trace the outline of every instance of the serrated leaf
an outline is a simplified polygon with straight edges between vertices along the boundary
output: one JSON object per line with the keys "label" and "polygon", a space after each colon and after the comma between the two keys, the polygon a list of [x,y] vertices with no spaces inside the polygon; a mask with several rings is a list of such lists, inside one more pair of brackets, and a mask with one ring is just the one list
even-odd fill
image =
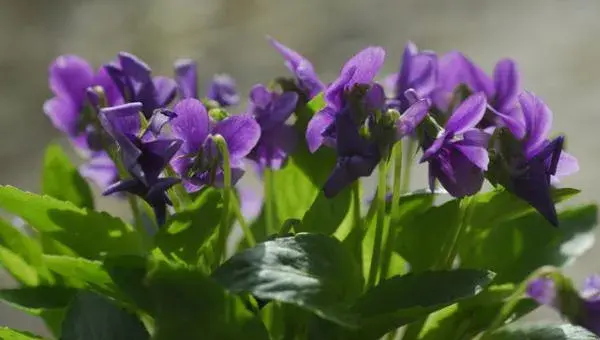
{"label": "serrated leaf", "polygon": [[117,306],[105,298],[96,294],[89,292],[80,292],[71,304],[63,321],[62,334],[61,340],[146,340],[151,338],[142,323],[136,316]]}
{"label": "serrated leaf", "polygon": [[144,248],[141,237],[130,225],[115,217],[111,216],[104,212],[100,212],[79,208],[68,202],[61,201],[47,196],[42,196],[20,190],[10,186],[0,186],[0,208],[19,216],[31,226],[43,234],[49,236],[68,247],[81,256],[91,259],[103,258],[106,254],[114,255],[143,254]]}
{"label": "serrated leaf", "polygon": [[485,337],[486,340],[593,340],[598,339],[598,337],[581,327],[568,324],[559,325],[553,324],[513,324],[502,328]]}
{"label": "serrated leaf", "polygon": [[31,266],[17,254],[7,248],[0,246],[0,262],[5,269],[17,280],[22,283],[29,286],[37,286],[40,282],[36,269],[32,266]]}
{"label": "serrated leaf", "polygon": [[68,157],[59,145],[52,144],[47,147],[44,160],[43,176],[42,181],[42,190],[44,194],[51,196],[59,200],[68,201],[79,207],[93,209],[94,205],[93,194],[86,180],[80,175],[78,170],[70,161]]}
{"label": "serrated leaf", "polygon": [[281,301],[301,307],[329,320],[353,327],[352,319],[346,310],[355,300],[362,290],[362,277],[350,253],[334,238],[319,234],[300,233],[292,237],[279,238],[262,243],[253,248],[247,249],[235,255],[215,271],[213,277],[228,290],[238,293],[248,292],[261,299]]}
{"label": "serrated leaf", "polygon": [[367,339],[376,339],[388,332],[406,324],[422,318],[435,311],[462,300],[478,294],[490,283],[494,276],[492,272],[477,270],[463,269],[444,271],[429,271],[398,276],[385,280],[377,286],[366,292],[352,309],[360,315],[360,333]]}
{"label": "serrated leaf", "polygon": [[5,340],[43,340],[43,338],[39,336],[34,335],[30,333],[13,329],[6,327],[0,327],[0,339]]}
{"label": "serrated leaf", "polygon": [[222,199],[221,194],[217,191],[209,188],[201,193],[189,207],[171,216],[164,227],[161,228],[155,237],[155,245],[164,255],[171,260],[178,261],[192,265],[195,265],[205,257],[212,257],[214,261],[217,254],[209,254],[202,251],[204,244],[208,242],[212,235],[216,233],[220,224],[222,211]]}

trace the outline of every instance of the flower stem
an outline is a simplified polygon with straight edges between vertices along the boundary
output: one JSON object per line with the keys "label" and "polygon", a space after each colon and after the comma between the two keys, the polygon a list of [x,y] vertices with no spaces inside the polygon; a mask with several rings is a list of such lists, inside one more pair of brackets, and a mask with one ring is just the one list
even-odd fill
{"label": "flower stem", "polygon": [[231,197],[231,174],[230,159],[227,144],[224,138],[220,135],[216,135],[211,138],[219,150],[223,160],[224,185],[223,188],[223,208],[218,239],[218,247],[222,252],[221,256],[223,260],[225,257],[225,249],[228,231],[229,221],[229,213]]}
{"label": "flower stem", "polygon": [[407,193],[410,189],[410,184],[412,167],[412,163],[414,159],[415,154],[417,145],[415,138],[408,138],[408,143],[406,148],[406,152],[404,156],[404,164],[402,178],[403,179],[400,191],[401,194]]}
{"label": "flower stem", "polygon": [[271,169],[267,167],[264,170],[264,175],[263,179],[264,183],[265,210],[266,228],[267,236],[274,235],[277,231],[275,225],[275,219],[273,201],[273,174]]}
{"label": "flower stem", "polygon": [[232,195],[233,200],[232,204],[234,209],[234,212],[238,221],[243,232],[249,247],[253,247],[257,244],[254,236],[247,223],[241,211],[240,204],[236,196]]}
{"label": "flower stem", "polygon": [[377,219],[371,263],[367,285],[367,289],[373,288],[377,281],[377,276],[379,271],[382,241],[385,224],[385,200],[387,180],[387,161],[382,161],[379,165],[379,179],[376,199],[378,204],[377,211]]}
{"label": "flower stem", "polygon": [[[190,196],[184,187],[182,183],[178,183],[173,186],[173,188],[169,190],[171,194],[171,200],[173,203],[176,211],[180,210],[192,203]],[[165,169],[166,175],[169,177],[173,177],[177,178],[177,175],[169,164]]]}
{"label": "flower stem", "polygon": [[453,265],[459,249],[459,244],[469,224],[469,221],[471,217],[471,197],[467,196],[462,198],[459,203],[459,208],[458,225],[453,236],[452,241],[449,246],[448,251],[446,255],[442,257],[441,268],[444,269],[451,269]]}
{"label": "flower stem", "polygon": [[389,268],[398,232],[398,225],[395,225],[395,218],[398,214],[401,189],[401,180],[403,156],[403,146],[400,140],[395,146],[393,152],[394,162],[392,195],[391,210],[388,228],[388,235],[386,240],[386,244],[384,248],[384,253],[381,271],[381,280],[387,278],[389,272]]}

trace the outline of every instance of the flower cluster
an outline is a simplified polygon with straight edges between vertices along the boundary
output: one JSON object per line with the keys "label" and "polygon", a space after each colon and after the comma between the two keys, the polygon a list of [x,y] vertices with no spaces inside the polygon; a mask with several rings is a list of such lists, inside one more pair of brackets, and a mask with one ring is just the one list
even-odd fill
{"label": "flower cluster", "polygon": [[[333,148],[337,155],[336,165],[322,188],[326,197],[333,197],[359,178],[371,175],[377,165],[388,161],[391,149],[402,138],[413,138],[423,152],[420,162],[428,164],[429,186],[433,190],[438,183],[451,195],[458,198],[473,195],[480,191],[486,178],[494,185],[500,185],[529,203],[554,225],[559,224],[550,189],[558,178],[578,171],[577,160],[563,151],[564,137],[549,138],[553,114],[538,96],[521,89],[520,76],[514,61],[507,59],[499,61],[491,77],[460,52],[451,52],[441,56],[431,51],[420,51],[412,42],[406,45],[398,72],[387,77],[383,86],[375,80],[384,63],[385,51],[380,47],[369,47],[357,53],[344,64],[337,79],[327,85],[320,80],[312,63],[295,51],[269,37],[272,46],[283,56],[293,78],[280,78],[269,86],[257,84],[250,91],[246,108],[242,114],[231,115],[224,109],[241,103],[235,81],[228,75],[217,75],[212,79],[205,96],[199,96],[196,63],[185,58],[175,63],[173,78],[152,75],[150,67],[138,58],[128,53],[122,53],[95,72],[86,61],[76,56],[61,56],[50,66],[50,87],[56,96],[45,103],[44,109],[54,125],[68,136],[76,147],[84,152],[89,161],[80,170],[106,189],[106,194],[124,190],[141,197],[153,207],[160,223],[164,221],[166,208],[170,201],[165,191],[180,181],[188,192],[195,192],[208,185],[219,186],[223,184],[224,166],[231,167],[233,185],[243,176],[245,160],[253,161],[259,170],[283,168],[288,157],[301,145],[313,153],[322,147]],[[323,106],[313,114],[303,132],[293,125],[292,114],[313,100],[323,100]],[[223,164],[223,158],[213,140],[214,135],[222,135],[228,146],[229,164]]]}

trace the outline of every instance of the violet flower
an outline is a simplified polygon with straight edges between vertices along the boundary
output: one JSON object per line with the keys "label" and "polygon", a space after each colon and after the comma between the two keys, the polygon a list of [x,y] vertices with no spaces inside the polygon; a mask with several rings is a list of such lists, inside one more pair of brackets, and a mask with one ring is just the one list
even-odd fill
{"label": "violet flower", "polygon": [[547,277],[541,277],[534,280],[529,283],[527,289],[527,295],[540,304],[549,306],[565,314],[576,314],[574,315],[567,315],[570,321],[589,330],[600,337],[600,275],[591,275],[585,281],[584,285],[577,298],[578,303],[574,306],[574,310],[567,311],[561,304],[561,297],[553,280]]}
{"label": "violet flower", "polygon": [[118,88],[123,98],[128,102],[140,102],[143,106],[141,110],[146,118],[149,120],[155,110],[166,107],[175,97],[177,85],[174,80],[161,76],[152,77],[150,67],[140,59],[129,53],[119,52],[117,62],[106,64],[104,68]]}
{"label": "violet flower", "polygon": [[250,92],[250,106],[248,113],[254,116],[261,129],[261,135],[259,141],[248,156],[248,158],[256,162],[260,170],[268,167],[275,170],[280,169],[286,160],[288,155],[293,151],[297,143],[298,136],[294,127],[284,124],[294,111],[298,100],[298,94],[293,92],[278,93],[269,91],[264,85],[255,85]]}
{"label": "violet flower", "polygon": [[563,151],[563,137],[558,137],[550,142],[549,135],[552,123],[552,113],[543,101],[530,92],[524,92],[518,97],[519,105],[518,110],[513,110],[510,116],[501,114],[499,116],[507,128],[518,141],[518,145],[515,150],[505,146],[500,146],[500,156],[504,163],[500,169],[508,169],[508,178],[503,180],[501,175],[499,179],[507,189],[526,201],[537,210],[553,225],[558,226],[558,220],[555,207],[551,197],[551,185],[557,178],[575,173],[579,170],[577,159]]}
{"label": "violet flower", "polygon": [[427,161],[429,165],[429,185],[433,191],[435,179],[439,180],[443,187],[454,197],[461,197],[473,195],[479,191],[483,183],[483,172],[487,170],[488,162],[488,154],[486,149],[489,137],[485,132],[475,128],[483,116],[486,110],[486,98],[482,92],[472,95],[456,108],[443,129],[435,140],[426,142],[424,146],[424,152],[421,162]]}
{"label": "violet flower", "polygon": [[297,86],[306,97],[310,100],[324,90],[325,87],[318,77],[311,62],[300,54],[270,37],[268,39],[273,47],[282,55],[285,60],[285,64],[286,66],[294,76],[297,82]]}
{"label": "violet flower", "polygon": [[80,168],[81,174],[90,179],[102,188],[113,183],[117,178],[116,168],[106,153],[92,142],[93,138],[97,133],[91,124],[91,119],[96,119],[97,111],[95,107],[85,113],[87,104],[100,104],[89,102],[87,92],[92,87],[101,87],[104,94],[105,104],[110,106],[122,103],[122,98],[117,87],[112,81],[107,72],[102,68],[95,72],[89,63],[79,56],[71,55],[63,55],[53,61],[49,69],[49,81],[50,87],[55,96],[44,103],[44,112],[51,120],[54,126],[68,136],[74,146],[88,158],[88,162]]}
{"label": "violet flower", "polygon": [[388,106],[396,109],[400,112],[405,112],[412,103],[405,96],[405,92],[411,89],[414,91],[417,99],[428,99],[436,87],[437,83],[437,55],[429,51],[419,51],[416,45],[412,42],[408,42],[405,47],[399,72],[391,75],[386,78],[386,84],[393,89],[393,98],[388,101]]}
{"label": "violet flower", "polygon": [[[207,98],[215,101],[222,107],[237,105],[240,100],[235,80],[230,76],[226,74],[218,74],[213,77],[208,89]],[[180,59],[175,64],[176,81],[179,89],[181,99],[190,98],[198,98],[198,91],[197,68],[196,64],[193,60],[187,59]]]}
{"label": "violet flower", "polygon": [[253,117],[246,115],[231,116],[217,122],[211,120],[204,105],[197,99],[190,98],[183,100],[176,104],[173,110],[178,116],[171,121],[172,134],[182,140],[183,144],[171,162],[174,170],[182,177],[184,185],[189,192],[200,190],[204,185],[212,185],[219,186],[223,184],[223,177],[222,158],[211,138],[214,135],[221,135],[227,143],[230,155],[230,164],[232,172],[232,186],[236,183],[243,173],[243,160],[256,145],[260,137],[260,127]]}
{"label": "violet flower", "polygon": [[505,114],[509,114],[516,104],[518,95],[521,91],[521,79],[515,62],[510,59],[502,59],[496,65],[493,74],[493,79],[488,76],[485,72],[463,54],[459,52],[455,51],[442,56],[439,60],[438,67],[439,73],[438,84],[432,95],[433,102],[440,110],[444,111],[448,110],[453,98],[454,92],[460,84],[466,85],[472,93],[480,92],[484,93],[490,106],[496,111]]}
{"label": "violet flower", "polygon": [[102,109],[100,115],[102,123],[105,129],[115,140],[119,148],[119,152],[125,167],[132,178],[122,180],[110,186],[104,191],[103,195],[108,195],[119,192],[129,192],[142,198],[153,208],[158,225],[164,224],[166,217],[166,205],[172,205],[165,191],[177,183],[180,179],[159,177],[183,142],[177,139],[156,139],[141,131],[141,125],[139,113],[144,108],[141,103],[135,102]]}
{"label": "violet flower", "polygon": [[[350,103],[351,92],[361,85],[368,87],[367,91],[370,93],[360,98],[352,98],[359,101],[364,99],[368,101],[370,96],[381,96],[383,91],[370,91],[371,85],[375,76],[383,64],[385,56],[385,51],[380,47],[369,47],[354,55],[342,68],[340,76],[325,90],[324,95],[326,103],[326,107],[314,115],[308,124],[306,135],[308,146],[310,152],[315,152],[321,145],[325,144],[330,147],[335,147],[335,133],[337,130],[335,126],[336,116],[342,112],[349,112],[346,108]],[[360,125],[363,122],[355,122]],[[350,112],[351,115],[357,112]]]}

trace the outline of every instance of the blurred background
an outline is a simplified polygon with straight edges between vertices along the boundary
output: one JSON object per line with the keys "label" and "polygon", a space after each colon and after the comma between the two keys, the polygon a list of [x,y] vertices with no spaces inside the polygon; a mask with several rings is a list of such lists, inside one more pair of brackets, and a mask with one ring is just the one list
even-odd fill
{"label": "blurred background", "polygon": [[[492,0],[436,1],[414,0],[172,0],[168,1],[150,0],[0,0],[0,184],[9,184],[37,192],[44,147],[51,141],[63,141],[42,112],[43,101],[51,96],[47,83],[47,67],[56,56],[67,53],[78,54],[97,66],[109,60],[122,50],[134,53],[150,64],[155,74],[172,75],[172,63],[176,58],[189,57],[198,61],[200,77],[206,83],[215,72],[226,72],[235,76],[243,96],[256,82],[267,82],[275,76],[288,74],[279,55],[266,42],[265,35],[271,35],[309,58],[325,81],[332,80],[348,57],[368,45],[381,45],[387,49],[387,62],[381,76],[396,71],[404,44],[410,39],[420,47],[442,53],[454,49],[461,50],[490,73],[497,59],[510,56],[519,63],[525,86],[543,98],[554,112],[554,132],[568,135],[568,151],[579,158],[581,172],[565,181],[565,185],[584,189],[577,201],[592,201],[600,190],[597,172],[600,162],[600,142],[597,135],[600,124],[600,40],[600,2],[595,0],[562,1],[556,0]],[[46,334],[40,322],[0,304],[0,324]],[[579,282],[590,272],[600,272],[598,246],[567,271]],[[413,189],[426,186],[424,169],[420,169],[414,178]],[[104,200],[101,208],[111,210],[116,208],[115,202]],[[11,285],[11,279],[3,275],[0,286]]]}

